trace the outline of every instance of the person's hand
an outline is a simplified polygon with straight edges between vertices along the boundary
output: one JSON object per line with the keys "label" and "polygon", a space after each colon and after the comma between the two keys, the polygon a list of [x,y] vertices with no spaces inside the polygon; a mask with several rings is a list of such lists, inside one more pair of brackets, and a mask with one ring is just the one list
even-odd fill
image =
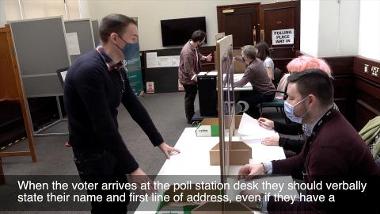
{"label": "person's hand", "polygon": [[238,175],[238,179],[242,179],[249,180],[253,179],[254,176],[261,175],[265,175],[265,172],[263,164],[247,164],[240,168]]}
{"label": "person's hand", "polygon": [[130,172],[129,182],[132,183],[136,183],[138,187],[137,191],[141,191],[141,184],[144,183],[149,184],[149,188],[148,189],[144,189],[147,193],[151,193],[155,191],[154,188],[153,182],[152,181],[141,168],[137,168],[136,170],[131,173]]}
{"label": "person's hand", "polygon": [[274,133],[276,134],[273,136],[264,138],[261,143],[268,146],[279,146],[279,139],[280,137],[278,133]]}
{"label": "person's hand", "polygon": [[234,59],[233,60],[237,61],[238,62],[244,62],[243,58],[240,56],[236,56],[232,58]]}
{"label": "person's hand", "polygon": [[210,52],[210,54],[206,56],[206,60],[207,62],[211,62],[212,60],[212,55]]}
{"label": "person's hand", "polygon": [[273,129],[274,127],[274,123],[273,121],[266,118],[260,117],[258,120],[259,125],[264,128],[269,129]]}
{"label": "person's hand", "polygon": [[170,146],[164,142],[159,145],[160,150],[163,152],[167,159],[170,159],[170,156],[173,155],[180,153],[180,150],[179,150],[175,148]]}

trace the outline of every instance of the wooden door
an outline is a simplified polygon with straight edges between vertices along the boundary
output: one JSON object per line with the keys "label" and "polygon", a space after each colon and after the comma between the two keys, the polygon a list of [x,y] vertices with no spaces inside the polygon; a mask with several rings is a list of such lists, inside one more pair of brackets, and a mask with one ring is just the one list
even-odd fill
{"label": "wooden door", "polygon": [[[260,41],[264,40],[271,47],[271,54],[272,58],[293,58],[295,55],[295,51],[299,50],[300,42],[300,1],[296,0],[298,1],[280,2],[269,4],[261,4],[259,17],[260,17],[260,29],[259,37]],[[271,40],[274,35],[275,40]]]}
{"label": "wooden door", "polygon": [[258,32],[259,10],[259,3],[252,3],[248,4],[228,5],[221,6],[217,6],[218,32],[225,32],[226,35],[233,35],[233,42],[234,50],[248,44],[255,44],[256,41],[258,41],[258,37],[256,36]]}

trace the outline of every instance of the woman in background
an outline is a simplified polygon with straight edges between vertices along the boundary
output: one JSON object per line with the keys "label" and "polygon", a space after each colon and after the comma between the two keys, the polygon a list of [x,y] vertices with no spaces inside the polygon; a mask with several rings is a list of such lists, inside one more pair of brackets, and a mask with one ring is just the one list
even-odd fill
{"label": "woman in background", "polygon": [[270,56],[269,47],[267,43],[263,41],[261,42],[260,42],[255,46],[258,52],[257,53],[257,58],[261,59],[262,60],[267,73],[271,81],[274,81],[274,64],[273,60],[268,56]]}

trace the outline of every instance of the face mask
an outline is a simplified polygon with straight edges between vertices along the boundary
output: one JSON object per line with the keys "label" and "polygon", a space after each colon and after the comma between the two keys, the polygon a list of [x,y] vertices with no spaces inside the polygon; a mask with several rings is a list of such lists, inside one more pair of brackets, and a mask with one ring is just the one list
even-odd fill
{"label": "face mask", "polygon": [[137,43],[126,43],[126,44],[123,49],[123,53],[125,57],[126,60],[131,60],[139,57],[139,44]]}
{"label": "face mask", "polygon": [[284,109],[285,113],[288,118],[289,119],[293,122],[301,124],[302,122],[303,117],[306,113],[305,111],[305,114],[301,117],[299,117],[294,114],[294,109],[297,105],[301,103],[305,100],[306,100],[307,97],[304,98],[295,105],[293,106],[286,101],[284,103]]}
{"label": "face mask", "polygon": [[120,36],[119,37],[120,39],[125,42],[125,44],[123,48],[121,48],[118,46],[117,46],[123,53],[125,57],[126,60],[135,58],[138,53],[139,55],[139,44],[137,43],[129,43],[126,41]]}

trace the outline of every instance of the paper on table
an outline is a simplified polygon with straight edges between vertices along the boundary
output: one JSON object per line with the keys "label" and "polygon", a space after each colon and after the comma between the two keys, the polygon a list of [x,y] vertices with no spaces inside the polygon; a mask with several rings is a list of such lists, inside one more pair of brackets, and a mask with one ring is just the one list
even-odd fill
{"label": "paper on table", "polygon": [[180,60],[180,56],[178,55],[176,56],[172,56],[172,66],[175,67],[179,67]]}
{"label": "paper on table", "polygon": [[146,54],[146,58],[147,68],[158,67],[157,52],[147,52]]}
{"label": "paper on table", "polygon": [[72,32],[70,33],[66,33],[67,50],[68,50],[69,55],[80,55],[80,50],[79,45],[78,36],[76,32]]}
{"label": "paper on table", "polygon": [[262,139],[266,137],[274,136],[275,135],[275,131],[266,129],[260,126],[257,120],[244,113],[241,119],[240,126],[239,124],[238,134],[243,135],[242,138],[249,139]]}
{"label": "paper on table", "polygon": [[207,75],[212,76],[216,76],[217,75],[217,71],[211,71],[207,73]]}

